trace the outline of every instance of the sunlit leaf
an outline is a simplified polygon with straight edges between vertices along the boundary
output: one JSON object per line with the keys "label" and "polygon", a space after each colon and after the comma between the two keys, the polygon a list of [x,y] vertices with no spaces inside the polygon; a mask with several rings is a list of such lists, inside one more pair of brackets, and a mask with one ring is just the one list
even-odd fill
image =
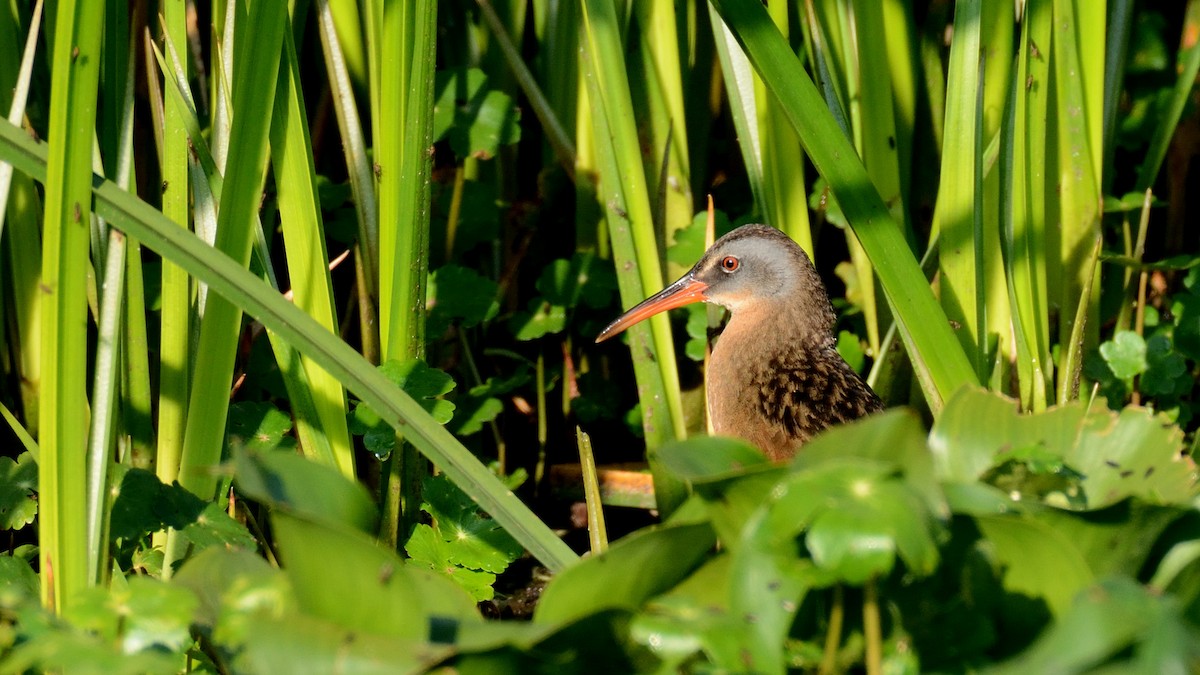
{"label": "sunlit leaf", "polygon": [[364,531],[373,531],[377,517],[375,504],[362,484],[347,479],[334,468],[314,462],[293,453],[268,452],[264,453],[239,453],[235,455],[236,487],[239,493],[275,509],[285,510],[325,521],[349,526]]}
{"label": "sunlit leaf", "polygon": [[1134,495],[1154,504],[1182,504],[1191,501],[1197,470],[1191,458],[1181,454],[1183,439],[1181,430],[1147,409],[1129,406],[1118,413],[1078,401],[1034,415],[1019,415],[1014,401],[976,389],[965,389],[951,400],[934,426],[929,441],[940,477],[944,480],[972,482],[991,468],[997,458],[1020,448],[1036,447],[1062,458],[1064,466],[1083,477],[1078,480],[1083,502],[1060,505],[1088,509],[1102,508]]}
{"label": "sunlit leaf", "polygon": [[637,609],[650,598],[667,590],[688,576],[700,563],[714,543],[711,529],[704,524],[644,529],[617,542],[603,554],[583,560],[556,576],[544,590],[534,618],[535,622],[558,623],[572,621],[604,609]]}
{"label": "sunlit leaf", "polygon": [[509,322],[509,326],[513,333],[515,338],[522,341],[537,339],[546,335],[561,332],[566,326],[566,316],[567,310],[565,306],[553,304],[544,298],[536,298],[530,302],[528,312],[515,312]]}
{"label": "sunlit leaf", "polygon": [[523,552],[523,548],[493,520],[480,513],[476,505],[456,486],[444,476],[432,476],[425,479],[423,493],[425,501],[423,507],[435,520],[440,537],[447,543],[446,554],[449,561],[460,566],[497,573],[502,571]]}
{"label": "sunlit leaf", "polygon": [[24,452],[15,461],[8,457],[0,457],[0,529],[5,530],[19,529],[32,522],[37,514],[37,501],[34,497],[37,487],[38,466],[30,453]]}
{"label": "sunlit leaf", "polygon": [[1147,367],[1146,356],[1146,345],[1141,336],[1131,331],[1118,331],[1112,340],[1107,341],[1100,345],[1100,352],[1114,374],[1124,380],[1129,380],[1145,371]]}
{"label": "sunlit leaf", "polygon": [[418,523],[405,546],[405,550],[409,557],[409,563],[423,566],[439,574],[447,576],[469,593],[477,601],[491,600],[494,596],[493,585],[497,576],[492,573],[474,569],[468,569],[450,560],[450,547],[431,526]]}
{"label": "sunlit leaf", "polygon": [[[292,427],[291,416],[267,402],[239,402],[231,405],[227,425],[226,441],[230,448],[242,448],[250,450],[270,450],[280,447],[286,434]],[[287,445],[294,446],[294,440]]]}
{"label": "sunlit leaf", "polygon": [[433,135],[436,140],[447,136],[454,153],[461,158],[472,156],[486,159],[495,155],[501,145],[513,144],[520,139],[519,110],[507,94],[488,87],[487,76],[478,67],[436,72],[434,88],[437,96],[433,114]]}

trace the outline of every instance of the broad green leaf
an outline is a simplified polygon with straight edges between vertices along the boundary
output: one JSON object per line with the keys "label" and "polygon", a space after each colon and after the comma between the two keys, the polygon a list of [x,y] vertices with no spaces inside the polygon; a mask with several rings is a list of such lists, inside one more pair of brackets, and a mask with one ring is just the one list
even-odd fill
{"label": "broad green leaf", "polygon": [[1190,457],[1182,455],[1182,431],[1147,409],[1129,406],[1118,413],[1077,401],[1035,415],[1019,415],[1013,400],[979,390],[965,388],[947,406],[928,438],[940,479],[972,483],[992,467],[996,459],[1021,448],[1038,448],[1061,458],[1066,468],[1082,476],[1079,480],[1082,501],[1062,505],[1077,509],[1101,509],[1132,495],[1153,504],[1182,504],[1191,501],[1196,480],[1196,468]]}
{"label": "broad green leaf", "polygon": [[1117,331],[1113,339],[1102,343],[1099,348],[1101,354],[1115,375],[1124,380],[1129,380],[1145,371],[1147,367],[1146,353],[1147,349],[1146,344],[1141,336],[1131,331]]}
{"label": "broad green leaf", "polygon": [[195,520],[179,531],[181,538],[192,545],[194,552],[210,547],[217,546],[232,549],[256,550],[258,544],[257,539],[249,532],[245,525],[231,518],[218,501],[208,504]]}
{"label": "broad green leaf", "polygon": [[1040,521],[1025,515],[976,516],[975,520],[995,560],[995,566],[1000,569],[1003,587],[1010,592],[1044,600],[1053,614],[1060,615],[1065,612],[1076,593],[1094,581],[1095,576],[1083,556],[1065,534]]}
{"label": "broad green leaf", "polygon": [[126,583],[116,584],[110,589],[95,587],[88,589],[64,616],[73,624],[79,628],[93,633],[114,645],[122,654],[134,654],[161,650],[170,653],[180,653],[193,642],[189,629],[198,605],[197,598],[188,588],[144,577],[133,577]]}
{"label": "broad green leaf", "polygon": [[708,343],[708,326],[709,307],[705,304],[698,303],[686,306],[685,310],[687,315],[686,332],[689,338],[685,346],[686,357],[694,361],[703,361],[707,353]]}
{"label": "broad green leaf", "polygon": [[549,334],[560,333],[566,326],[567,310],[565,306],[554,304],[544,298],[534,298],[530,303],[528,312],[518,311],[509,319],[509,327],[517,340],[526,341],[537,339]]}
{"label": "broad green leaf", "polygon": [[361,484],[347,479],[332,467],[316,463],[293,453],[270,452],[264,453],[240,452],[235,455],[235,478],[238,491],[243,495],[278,510],[283,510],[326,522],[334,523],[364,531],[373,531],[377,520],[377,512],[374,502]]}
{"label": "broad green leaf", "polygon": [[37,465],[30,453],[25,451],[16,460],[6,457],[0,457],[0,530],[14,530],[19,529],[32,522],[37,514],[38,502],[33,496],[37,489]]}
{"label": "broad green leaf", "polygon": [[0,555],[0,607],[13,607],[25,601],[36,600],[39,590],[39,581],[37,575],[26,560],[10,555]]}
{"label": "broad green leaf", "polygon": [[838,332],[836,347],[839,354],[850,366],[856,372],[861,373],[865,360],[861,341],[857,335],[848,331],[843,330]]}
{"label": "broad green leaf", "polygon": [[451,579],[470,594],[477,601],[491,600],[494,596],[493,586],[497,576],[491,572],[474,569],[469,569],[451,561],[450,545],[429,525],[417,524],[404,547],[409,557],[409,564],[421,566]]}
{"label": "broad green leaf", "polygon": [[452,151],[461,159],[472,157],[488,159],[495,155],[501,145],[508,145],[520,140],[520,112],[508,94],[488,87],[487,76],[478,68],[460,69],[436,72],[434,86],[437,97],[433,113],[433,135],[435,140],[448,137]]}
{"label": "broad green leaf", "polygon": [[[895,562],[896,554],[896,543],[889,529],[877,521],[878,511],[848,506],[827,512],[813,522],[806,534],[805,541],[814,561],[820,568],[829,572],[841,581],[854,585],[861,585],[873,578],[884,576],[890,572]],[[863,484],[862,489],[879,489]]]}
{"label": "broad green leaf", "polygon": [[[666,255],[668,261],[684,267],[690,267],[696,263],[706,250],[705,241],[705,235],[707,227],[707,212],[696,213],[689,225],[675,232],[673,243],[667,248]],[[733,224],[725,212],[718,209],[714,211],[714,241],[733,229]]]}
{"label": "broad green leaf", "polygon": [[493,397],[479,397],[468,394],[455,399],[456,410],[453,418],[446,427],[457,436],[468,436],[480,432],[484,425],[493,420],[503,411],[504,407],[500,399]]}
{"label": "broad green leaf", "polygon": [[[379,366],[379,371],[411,397],[440,424],[446,424],[453,417],[455,404],[440,397],[454,389],[455,383],[451,376],[416,359],[411,359],[405,362],[391,360]],[[364,444],[379,457],[386,457],[395,447],[395,430],[385,423],[370,406],[359,402],[351,415],[350,426],[352,433],[364,435]]]}
{"label": "broad green leaf", "polygon": [[494,317],[498,311],[499,305],[496,296],[498,287],[495,282],[478,274],[475,270],[452,264],[448,264],[432,272],[427,286],[428,336],[439,336],[453,321],[458,320],[463,327],[469,327]]}
{"label": "broad green leaf", "polygon": [[1173,350],[1170,340],[1164,335],[1159,334],[1146,341],[1146,355],[1147,367],[1139,382],[1139,389],[1144,394],[1152,396],[1173,394],[1180,389],[1181,381],[1185,380],[1189,390],[1191,381],[1187,374],[1187,366],[1183,357]]}
{"label": "broad green leaf", "polygon": [[267,402],[238,402],[230,406],[226,435],[226,441],[232,453],[240,449],[255,451],[266,451],[282,447],[294,447],[294,440],[285,444],[285,436],[292,428],[291,416]]}
{"label": "broad green leaf", "polygon": [[664,468],[681,480],[694,484],[714,482],[745,474],[749,470],[771,466],[760,450],[739,439],[716,436],[705,436],[667,444],[658,450],[658,456]]}
{"label": "broad green leaf", "polygon": [[208,504],[176,483],[170,486],[164,485],[154,473],[141,469],[129,469],[120,479],[119,486],[114,492],[110,520],[110,538],[114,541],[121,540],[134,541],[166,527],[182,529],[195,522]]}
{"label": "broad green leaf", "polygon": [[535,285],[546,298],[551,303],[573,308],[581,301],[593,308],[600,308],[608,305],[616,288],[616,278],[610,262],[602,259],[591,253],[577,253],[570,260],[556,259],[546,266]]}
{"label": "broad green leaf", "polygon": [[211,630],[225,644],[237,644],[243,642],[249,625],[259,615],[294,615],[296,610],[290,583],[287,576],[258,555],[250,552],[214,547],[188,559],[172,579],[173,584],[189,588],[199,600],[196,622]]}
{"label": "broad green leaf", "polygon": [[501,572],[523,552],[523,548],[491,518],[479,514],[477,507],[462,491],[444,476],[430,476],[425,479],[422,493],[425,500],[422,508],[434,518],[439,536],[447,543],[446,554],[450,562],[454,564],[495,573]]}
{"label": "broad green leaf", "polygon": [[460,620],[471,620],[477,616],[473,599],[450,582],[438,583],[438,578],[406,564],[401,558],[364,534],[333,523],[325,524],[277,510],[271,516],[284,569],[292,583],[298,603],[309,614],[352,630],[413,640],[424,639],[428,634],[431,616],[441,615]]}
{"label": "broad green leaf", "polygon": [[254,673],[286,672],[301,673],[411,674],[426,673],[453,653],[452,647],[432,644],[417,638],[398,638],[394,636],[349,628],[335,622],[302,614],[284,617],[262,616],[247,624],[245,639],[231,664],[235,672]]}
{"label": "broad green leaf", "polygon": [[1155,596],[1132,579],[1119,577],[1106,580],[1079,593],[1068,610],[1029,648],[1016,657],[983,671],[988,674],[1117,672],[1158,673],[1180,673],[1193,671],[1200,658],[1200,637],[1195,628],[1183,619],[1176,604],[1168,598]]}
{"label": "broad green leaf", "polygon": [[949,515],[936,474],[935,468],[920,419],[914,411],[906,409],[891,409],[851,423],[832,428],[808,442],[793,461],[792,470],[808,470],[851,457],[884,462],[903,474],[905,482],[922,498],[928,511],[936,517],[943,518]]}
{"label": "broad green leaf", "polygon": [[556,576],[545,589],[534,616],[535,622],[552,624],[570,622],[606,609],[638,609],[649,599],[671,588],[689,575],[707,554],[715,542],[711,528],[705,523],[640,530],[616,542],[605,553],[583,560]]}

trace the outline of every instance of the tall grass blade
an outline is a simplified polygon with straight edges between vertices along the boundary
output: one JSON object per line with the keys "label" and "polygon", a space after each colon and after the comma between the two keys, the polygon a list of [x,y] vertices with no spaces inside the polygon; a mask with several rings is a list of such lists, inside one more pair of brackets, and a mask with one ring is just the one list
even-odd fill
{"label": "tall grass blade", "polygon": [[[290,33],[285,33],[283,60],[270,133],[272,158],[289,275],[294,303],[331,333],[336,334],[337,326],[328,262],[307,119],[301,96],[299,64]],[[347,404],[344,389],[338,381],[306,357],[301,356],[298,364],[304,369],[315,416],[297,415],[297,426],[304,431],[308,441],[303,449],[309,456],[336,467],[348,478],[355,478],[354,449],[350,439],[346,418]]]}
{"label": "tall grass blade", "polygon": [[[9,333],[10,344],[19,344],[12,361],[18,378],[22,417],[31,433],[38,433],[42,351],[40,335],[43,302],[40,281],[42,202],[36,187],[29,177],[13,171],[11,165],[0,164],[0,232],[7,222],[7,259],[4,263],[13,300],[6,319],[14,332]],[[40,0],[35,6],[23,52],[18,52],[20,23],[16,6],[0,8],[0,105],[7,103],[8,121],[19,126],[24,116],[42,17]]]}
{"label": "tall grass blade", "polygon": [[816,169],[828,182],[833,193],[873,264],[898,322],[900,333],[913,359],[914,369],[932,409],[938,410],[945,399],[962,384],[978,380],[962,347],[958,344],[897,224],[893,221],[849,141],[824,104],[818,92],[763,9],[755,0],[711,0],[746,52],[766,84],[780,102]]}
{"label": "tall grass blade", "polygon": [[[1104,12],[1102,7],[1097,10],[1092,3],[1079,3],[1074,0],[1053,0],[1053,57],[1057,127],[1055,139],[1059,209],[1061,226],[1056,248],[1059,258],[1056,266],[1064,271],[1056,288],[1059,305],[1059,337],[1073,336],[1063,347],[1059,370],[1059,393],[1076,391],[1075,373],[1084,353],[1099,342],[1099,286],[1094,277],[1099,268],[1089,263],[1100,229],[1101,204],[1099,165],[1101,158],[1099,151],[1102,99]],[[1073,339],[1081,329],[1081,340]],[[1088,295],[1081,294],[1084,289],[1091,289]]]}
{"label": "tall grass blade", "polygon": [[58,3],[53,50],[49,134],[41,288],[48,305],[43,315],[41,338],[50,348],[42,351],[42,384],[39,429],[42,452],[39,464],[39,550],[42,604],[62,612],[88,584],[87,533],[89,517],[86,502],[87,395],[87,334],[86,275],[80,272],[88,267],[93,146],[102,40],[103,2],[98,0],[68,0]]}
{"label": "tall grass blade", "polygon": [[[274,3],[254,3],[236,25],[237,54],[234,66],[232,123],[229,146],[238,150],[229,159],[220,199],[216,248],[244,266],[249,262],[267,157],[267,141],[277,85],[283,32],[289,28],[285,8]],[[223,444],[229,394],[243,310],[221,296],[207,299],[201,324],[188,403],[186,427],[179,476],[180,485],[204,498],[211,498],[218,484],[211,468],[219,461]],[[172,533],[168,545],[164,572],[184,553],[179,537]]]}
{"label": "tall grass blade", "polygon": [[[161,481],[168,485],[178,479],[185,439],[189,393],[191,384],[193,335],[192,288],[190,278],[175,265],[164,261],[161,270],[161,305],[159,339],[158,445],[155,471]],[[163,91],[168,93],[163,102],[163,127],[161,133],[161,198],[163,214],[184,229],[188,229],[190,216],[188,131],[185,120],[195,118],[179,98],[171,95],[170,71],[164,69],[168,81]],[[186,4],[168,1],[163,7],[161,22],[164,40],[169,44],[186,44]],[[188,90],[185,76],[181,88]]]}
{"label": "tall grass blade", "polygon": [[[93,187],[98,213],[114,226],[184,268],[187,272],[257,319],[326,369],[379,414],[384,421],[398,429],[464,491],[546,566],[557,572],[578,559],[575,554],[468,450],[415,402],[343,341],[321,329],[317,323],[254,276],[239,262],[203,243],[191,233],[180,231],[152,207],[110,183],[96,178]],[[7,161],[36,180],[46,180],[46,147],[7,122],[0,122],[0,160]]]}
{"label": "tall grass blade", "polygon": [[959,0],[955,4],[953,41],[950,48],[947,95],[942,152],[942,168],[934,225],[938,237],[940,272],[939,295],[947,316],[956,326],[956,333],[963,350],[971,355],[977,377],[983,379],[987,373],[985,327],[981,325],[978,292],[982,279],[982,270],[978,269],[977,254],[984,248],[976,230],[976,199],[982,178],[978,173],[977,138],[981,121],[978,99],[982,87],[980,42],[983,21],[981,0]]}
{"label": "tall grass blade", "polygon": [[97,346],[92,389],[92,414],[87,457],[87,507],[89,515],[87,523],[87,559],[89,583],[98,583],[109,570],[107,526],[108,522],[108,469],[114,458],[114,449],[119,421],[117,416],[120,378],[120,325],[124,308],[126,264],[126,238],[120,231],[110,231],[104,270],[104,280],[99,292],[101,296]]}
{"label": "tall grass blade", "polygon": [[[428,269],[433,92],[435,58],[437,3],[433,0],[416,0],[412,2],[383,2],[378,81],[380,119],[397,121],[383,127],[374,140],[378,165],[380,224],[380,334],[383,360],[423,358],[425,343],[425,280]],[[389,479],[385,496],[381,531],[386,542],[398,544],[418,517],[422,477],[429,471],[427,465],[411,447],[401,443],[389,459]]]}
{"label": "tall grass blade", "polygon": [[1053,365],[1049,355],[1049,333],[1044,241],[1045,235],[1045,189],[1044,160],[1047,71],[1045,60],[1035,56],[1033,46],[1049,29],[1049,4],[1029,3],[1026,8],[1018,50],[1016,71],[1012,80],[1006,118],[1001,128],[1000,215],[1003,233],[1003,259],[1011,307],[1019,397],[1025,410],[1041,411],[1047,406],[1051,382],[1049,376]]}
{"label": "tall grass blade", "polygon": [[[622,303],[630,306],[663,287],[663,276],[626,73],[618,16],[611,0],[586,0],[582,6],[583,55],[600,175],[598,195],[605,207]],[[665,472],[657,470],[656,449],[666,442],[685,436],[677,367],[668,316],[660,314],[632,328],[629,338],[642,409],[644,431],[660,510],[668,512],[683,499],[682,485],[669,481]]]}
{"label": "tall grass blade", "polygon": [[754,93],[755,79],[753,68],[741,47],[711,3],[708,8],[716,51],[721,67],[730,113],[739,142],[738,146],[741,153],[755,207],[754,212],[763,218],[767,218],[768,210],[763,189],[764,184],[762,155],[758,124],[757,100]]}

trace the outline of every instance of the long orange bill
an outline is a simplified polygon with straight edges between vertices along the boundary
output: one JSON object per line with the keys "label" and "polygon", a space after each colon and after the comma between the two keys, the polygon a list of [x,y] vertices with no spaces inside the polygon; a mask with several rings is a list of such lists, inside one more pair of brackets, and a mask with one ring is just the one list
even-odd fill
{"label": "long orange bill", "polygon": [[659,292],[629,310],[600,332],[596,340],[597,344],[620,333],[629,327],[649,317],[664,311],[707,299],[705,293],[708,288],[707,284],[696,279],[689,273]]}

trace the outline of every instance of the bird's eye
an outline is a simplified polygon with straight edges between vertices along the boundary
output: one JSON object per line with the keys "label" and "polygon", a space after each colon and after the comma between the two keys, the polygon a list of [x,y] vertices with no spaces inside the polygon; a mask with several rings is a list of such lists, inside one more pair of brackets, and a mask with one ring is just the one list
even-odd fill
{"label": "bird's eye", "polygon": [[721,260],[721,265],[722,269],[727,272],[732,272],[737,270],[740,264],[740,262],[738,258],[734,256],[727,256]]}

